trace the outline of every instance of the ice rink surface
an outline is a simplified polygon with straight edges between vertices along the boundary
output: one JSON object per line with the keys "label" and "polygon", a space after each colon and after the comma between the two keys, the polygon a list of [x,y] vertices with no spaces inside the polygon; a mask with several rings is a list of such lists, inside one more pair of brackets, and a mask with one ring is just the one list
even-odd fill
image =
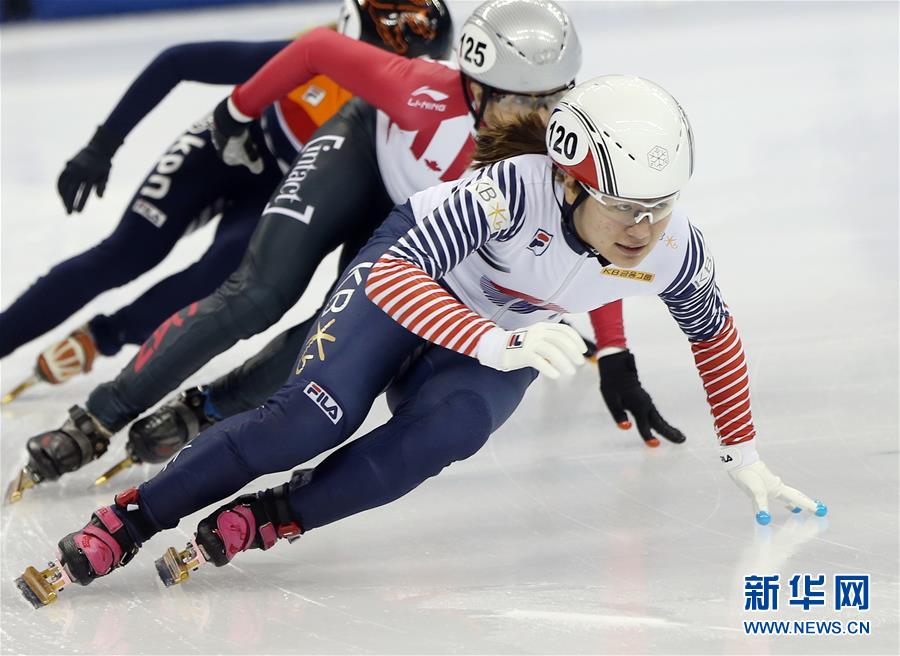
{"label": "ice rink surface", "polygon": [[[827,519],[791,515],[775,507],[771,527],[756,528],[750,504],[718,465],[711,421],[686,340],[655,298],[626,301],[627,331],[645,384],[665,416],[689,436],[685,445],[646,449],[635,433],[616,430],[597,392],[597,373],[587,365],[570,381],[537,381],[516,414],[475,457],[451,467],[397,503],[311,532],[294,544],[238,556],[235,567],[202,569],[183,586],[166,590],[157,580],[152,563],[168,546],[182,546],[204,512],[150,542],[128,568],[86,588],[66,589],[56,605],[35,612],[20,597],[12,581],[28,564],[44,565],[62,535],[79,527],[116,490],[142,482],[155,468],[134,467],[106,490],[90,491],[90,481],[124,452],[121,437],[103,459],[2,509],[2,652],[83,654],[242,653],[898,653],[898,5],[894,3],[567,3],[585,48],[582,78],[609,72],[635,73],[658,81],[679,99],[692,119],[697,145],[696,172],[683,200],[717,258],[720,285],[741,330],[750,368],[754,411],[762,457],[784,480],[829,504]],[[2,307],[54,263],[93,244],[110,231],[137,184],[175,136],[225,94],[227,89],[182,85],[136,129],[117,156],[105,199],[91,199],[84,215],[65,217],[54,184],[64,162],[83,146],[131,79],[164,46],[191,40],[276,38],[334,18],[337,2],[4,27],[2,33]],[[23,461],[26,438],[60,423],[68,406],[84,401],[92,386],[113,376],[135,351],[128,350],[65,387],[34,389],[2,410],[2,481],[4,488]],[[192,261],[210,239],[210,228],[181,243],[162,267],[129,286],[104,294],[55,331],[2,362],[4,392],[28,374],[38,350],[98,312],[118,308],[158,279]],[[826,607],[804,612],[788,604],[788,580],[794,574],[871,574],[870,610],[833,610],[830,590]],[[869,636],[745,636],[742,619],[869,620]],[[744,612],[744,576],[780,574],[783,588],[777,613]],[[277,328],[222,355],[190,380],[197,384],[227,370],[260,348]],[[315,310],[337,263],[331,257],[288,322]],[[386,418],[386,407],[378,402],[363,431]],[[458,26],[475,3],[452,2]],[[258,482],[262,488],[283,480],[281,474]]]}

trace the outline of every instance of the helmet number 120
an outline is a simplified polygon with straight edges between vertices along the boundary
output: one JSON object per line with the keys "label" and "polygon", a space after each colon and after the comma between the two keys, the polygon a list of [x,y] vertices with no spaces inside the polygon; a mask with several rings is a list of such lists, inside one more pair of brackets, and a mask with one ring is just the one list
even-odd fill
{"label": "helmet number 120", "polygon": [[568,160],[573,160],[577,150],[577,135],[573,132],[567,132],[563,126],[554,122],[549,127],[551,138],[553,151],[560,155],[562,155]]}

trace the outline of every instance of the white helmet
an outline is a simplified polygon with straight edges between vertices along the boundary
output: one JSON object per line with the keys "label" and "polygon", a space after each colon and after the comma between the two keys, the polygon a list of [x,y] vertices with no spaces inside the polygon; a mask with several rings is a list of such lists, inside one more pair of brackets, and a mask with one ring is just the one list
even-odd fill
{"label": "white helmet", "polygon": [[551,113],[546,134],[548,154],[558,167],[582,183],[588,190],[625,198],[650,199],[665,197],[680,191],[687,183],[692,173],[694,153],[693,138],[687,116],[676,100],[666,91],[654,83],[636,76],[609,75],[594,78],[578,85],[565,95]]}
{"label": "white helmet", "polygon": [[572,83],[581,65],[581,48],[574,26],[563,9],[550,0],[489,0],[477,8],[463,25],[460,36],[458,57],[461,70],[471,78],[490,88],[514,93],[531,94],[562,89]]}

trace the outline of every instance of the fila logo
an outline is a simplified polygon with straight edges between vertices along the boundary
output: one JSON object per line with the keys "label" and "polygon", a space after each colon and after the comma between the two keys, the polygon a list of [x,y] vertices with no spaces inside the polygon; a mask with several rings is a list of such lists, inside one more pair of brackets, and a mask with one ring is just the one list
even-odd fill
{"label": "fila logo", "polygon": [[[448,106],[443,102],[449,98],[447,94],[431,89],[427,86],[423,86],[413,91],[407,102],[408,106],[418,108],[440,112],[445,112]],[[416,96],[425,96],[431,100],[416,98]]]}
{"label": "fila logo", "polygon": [[553,236],[542,229],[538,229],[535,233],[530,243],[527,248],[537,256],[541,255],[546,251],[549,246]]}
{"label": "fila logo", "polygon": [[312,380],[307,386],[304,391],[307,396],[314,401],[319,408],[330,420],[336,426],[343,416],[343,410],[322,387]]}
{"label": "fila logo", "polygon": [[524,345],[525,337],[525,333],[526,332],[522,331],[511,334],[508,340],[507,349],[522,348]]}
{"label": "fila logo", "polygon": [[167,220],[167,215],[157,207],[142,198],[138,197],[134,202],[132,206],[132,210],[147,220],[157,228],[161,228]]}
{"label": "fila logo", "polygon": [[303,101],[313,107],[317,107],[326,97],[326,91],[314,85],[310,85],[304,93],[303,96]]}

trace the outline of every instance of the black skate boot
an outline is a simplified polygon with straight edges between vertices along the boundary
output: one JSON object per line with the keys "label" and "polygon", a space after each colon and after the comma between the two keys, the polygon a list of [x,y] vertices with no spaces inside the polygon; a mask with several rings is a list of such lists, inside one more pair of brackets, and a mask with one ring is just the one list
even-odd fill
{"label": "black skate boot", "polygon": [[280,537],[290,541],[299,538],[303,531],[291,510],[287,499],[289,484],[285,484],[256,494],[244,495],[221,507],[200,522],[194,538],[181,553],[171,548],[155,563],[160,578],[167,587],[187,580],[190,570],[194,570],[207,561],[219,567],[228,564],[237,553],[251,549],[270,549]]}
{"label": "black skate boot", "polygon": [[194,387],[186,390],[149,415],[137,421],[130,427],[126,448],[127,457],[96,479],[95,485],[103,485],[111,478],[128,467],[140,463],[156,464],[168,461],[172,457],[201,432],[216,422],[216,418],[208,416],[205,411],[207,396],[205,387]]}
{"label": "black skate boot", "polygon": [[68,584],[75,583],[83,586],[121,566],[127,564],[138,552],[140,545],[129,533],[122,518],[132,509],[137,509],[138,491],[134,487],[116,496],[114,505],[101,508],[94,512],[85,527],[62,538],[58,544],[58,559],[49,563],[47,569],[40,571],[30,566],[16,581],[17,586],[25,598],[37,609],[56,601],[58,593]]}
{"label": "black skate boot", "polygon": [[69,417],[60,429],[46,432],[28,439],[27,446],[29,461],[10,486],[7,497],[12,502],[20,500],[24,491],[44,481],[54,481],[64,474],[74,471],[104,454],[108,448],[111,432],[101,425],[98,421],[79,406],[74,406],[69,409]]}

